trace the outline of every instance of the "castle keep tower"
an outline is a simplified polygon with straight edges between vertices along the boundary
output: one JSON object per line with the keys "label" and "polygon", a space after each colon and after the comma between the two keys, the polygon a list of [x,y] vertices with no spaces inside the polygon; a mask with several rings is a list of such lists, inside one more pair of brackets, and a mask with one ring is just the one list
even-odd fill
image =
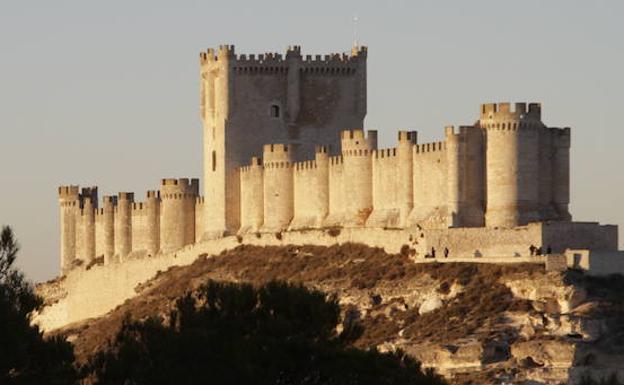
{"label": "castle keep tower", "polygon": [[281,54],[249,55],[236,55],[233,46],[223,45],[216,50],[210,49],[200,54],[201,101],[200,108],[204,134],[204,226],[207,235],[213,237],[236,232],[240,225],[240,179],[237,168],[245,164],[253,156],[260,157],[263,145],[267,143],[283,143],[292,146],[293,161],[314,157],[315,144],[330,145],[337,151],[340,147],[339,132],[346,127],[362,127],[366,111],[366,65],[367,51],[365,47],[355,48],[350,55],[340,54],[308,56],[303,57],[299,46],[289,47],[284,58]]}

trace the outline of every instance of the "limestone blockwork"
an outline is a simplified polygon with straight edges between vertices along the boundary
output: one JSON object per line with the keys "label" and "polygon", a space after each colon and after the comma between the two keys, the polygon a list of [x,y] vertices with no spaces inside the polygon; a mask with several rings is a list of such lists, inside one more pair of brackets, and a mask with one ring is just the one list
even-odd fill
{"label": "limestone blockwork", "polygon": [[162,179],[159,190],[148,191],[145,201],[136,203],[131,191],[104,197],[100,209],[96,187],[63,186],[59,188],[61,239],[61,269],[66,272],[80,260],[88,263],[101,256],[106,264],[141,255],[148,256],[175,251],[204,239],[218,238],[226,235],[328,227],[403,229],[494,228],[512,228],[534,222],[569,222],[570,146],[570,128],[548,128],[541,120],[540,103],[482,104],[475,124],[445,128],[443,141],[419,143],[417,131],[399,131],[397,147],[378,149],[377,131],[362,130],[366,109],[366,47],[354,47],[350,54],[303,56],[299,46],[290,46],[285,54],[237,55],[233,46],[225,45],[200,53],[200,113],[203,124],[204,165],[203,196],[199,195],[199,179]]}

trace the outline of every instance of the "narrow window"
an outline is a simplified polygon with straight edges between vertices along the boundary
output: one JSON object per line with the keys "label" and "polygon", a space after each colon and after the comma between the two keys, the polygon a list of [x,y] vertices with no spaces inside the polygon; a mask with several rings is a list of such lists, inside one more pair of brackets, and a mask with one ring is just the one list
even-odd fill
{"label": "narrow window", "polygon": [[215,171],[216,171],[216,151],[212,151],[212,170]]}
{"label": "narrow window", "polygon": [[280,114],[280,109],[278,105],[272,105],[270,111],[270,113],[271,117],[275,118],[279,118]]}

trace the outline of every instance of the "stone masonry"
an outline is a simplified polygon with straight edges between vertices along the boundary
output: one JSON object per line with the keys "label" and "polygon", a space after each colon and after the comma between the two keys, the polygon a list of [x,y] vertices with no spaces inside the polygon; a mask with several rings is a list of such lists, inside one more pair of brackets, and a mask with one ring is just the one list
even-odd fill
{"label": "stone masonry", "polygon": [[204,157],[203,197],[197,179],[163,179],[159,191],[148,191],[144,202],[136,202],[133,192],[104,197],[100,208],[97,187],[60,186],[61,270],[66,273],[79,260],[88,263],[101,256],[105,264],[121,262],[134,256],[149,256],[176,251],[190,244],[225,236],[324,228],[415,229],[446,242],[463,228],[461,243],[472,244],[498,229],[514,229],[534,223],[549,223],[553,247],[562,251],[567,247],[612,250],[617,248],[617,229],[593,224],[573,224],[568,210],[570,191],[570,128],[547,127],[542,121],[540,103],[482,104],[476,121],[471,125],[445,128],[443,141],[419,144],[416,131],[398,131],[396,148],[378,149],[376,131],[363,131],[366,108],[366,47],[355,47],[350,54],[302,55],[299,46],[290,46],[285,54],[237,55],[233,46],[226,45],[200,53],[200,114],[203,125]]}

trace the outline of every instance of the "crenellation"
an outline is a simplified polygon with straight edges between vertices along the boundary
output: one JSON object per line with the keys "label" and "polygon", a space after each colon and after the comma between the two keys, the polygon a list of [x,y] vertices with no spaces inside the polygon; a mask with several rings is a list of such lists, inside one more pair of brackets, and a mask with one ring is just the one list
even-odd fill
{"label": "crenellation", "polygon": [[[475,124],[444,127],[443,140],[419,144],[417,131],[397,131],[397,146],[379,149],[377,130],[363,130],[367,107],[367,47],[354,47],[351,52],[320,55],[302,55],[300,46],[289,46],[284,53],[236,54],[234,45],[223,45],[200,52],[200,114],[203,126],[204,164],[203,197],[199,193],[199,179],[162,178],[159,190],[148,191],[144,202],[135,202],[133,193],[122,192],[115,196],[105,196],[98,208],[97,187],[59,186],[58,194],[61,216],[61,268],[66,273],[78,259],[89,261],[103,254],[105,264],[176,251],[202,240],[262,232],[277,234],[283,231],[340,227],[350,231],[390,229],[421,232],[422,242],[417,248],[420,254],[429,246],[442,247],[449,234],[461,234],[461,242],[474,246],[487,233],[505,233],[504,245],[486,250],[508,250],[538,236],[509,235],[523,232],[535,222],[549,227],[549,238],[559,249],[565,245],[582,246],[582,242],[609,248],[613,246],[613,230],[587,226],[588,234],[583,235],[584,226],[570,223],[570,128],[547,127],[541,120],[541,103],[482,103]],[[575,228],[574,237],[565,232]]]}
{"label": "crenellation", "polygon": [[444,151],[446,148],[446,142],[438,141],[440,142],[434,142],[419,144],[414,145],[413,149],[414,153],[415,156],[419,154],[426,153]]}
{"label": "crenellation", "polygon": [[418,136],[417,131],[398,131],[398,141],[399,145],[402,144],[417,144],[417,140]]}
{"label": "crenellation", "polygon": [[338,166],[342,166],[344,159],[342,155],[336,155],[338,156],[333,156],[329,157],[330,162],[330,166],[334,166],[334,165]]}
{"label": "crenellation", "polygon": [[[570,128],[547,127],[541,120],[541,103],[482,103],[473,125],[445,126],[441,141],[419,143],[417,131],[398,131],[396,146],[379,150],[377,132],[363,130],[367,107],[367,47],[354,47],[350,54],[302,55],[300,46],[289,46],[285,54],[237,55],[233,45],[224,45],[200,53],[200,116],[203,128],[203,196],[199,195],[200,180],[188,178],[162,178],[158,190],[150,190],[143,201],[135,201],[133,192],[104,197],[98,206],[97,187],[61,186],[58,190],[60,217],[60,271],[68,277],[58,281],[69,288],[68,296],[39,315],[45,330],[105,313],[135,294],[137,286],[172,266],[191,263],[200,255],[215,255],[240,244],[275,245],[332,245],[356,242],[385,249],[389,253],[404,253],[407,245],[414,262],[545,263],[552,257],[582,263],[588,273],[606,274],[624,271],[623,253],[617,253],[617,226],[572,222],[570,211]],[[554,252],[545,258],[533,255],[530,245]],[[103,256],[104,266],[92,263]]]}
{"label": "crenellation", "polygon": [[[511,227],[538,219],[569,221],[569,162],[570,128],[546,128],[540,120],[541,106],[537,103],[500,103],[481,105],[481,119],[473,126],[445,126],[443,141],[418,143],[416,131],[399,131],[397,147],[377,149],[377,130],[342,130],[338,136],[340,154],[332,156],[329,144],[314,144],[311,157],[300,159],[298,143],[270,143],[261,145],[261,154],[251,154],[249,164],[237,166],[237,174],[240,198],[238,234],[260,231],[268,232],[329,226],[387,228],[408,228],[412,226],[434,229],[453,227]],[[199,179],[164,178],[158,191],[147,191],[145,202],[135,202],[133,192],[124,192],[102,198],[103,208],[97,207],[97,187],[61,186],[59,192],[63,229],[64,268],[76,258],[87,260],[104,254],[106,263],[119,262],[132,253],[147,251],[148,255],[176,250],[197,241],[206,230],[204,223],[209,202],[199,194]],[[511,165],[512,169],[522,163],[526,168],[517,180],[496,169],[507,170]],[[510,151],[518,140],[520,152]],[[527,157],[519,164],[518,156]],[[335,54],[332,60],[343,60]],[[266,59],[279,58],[270,54]]]}

